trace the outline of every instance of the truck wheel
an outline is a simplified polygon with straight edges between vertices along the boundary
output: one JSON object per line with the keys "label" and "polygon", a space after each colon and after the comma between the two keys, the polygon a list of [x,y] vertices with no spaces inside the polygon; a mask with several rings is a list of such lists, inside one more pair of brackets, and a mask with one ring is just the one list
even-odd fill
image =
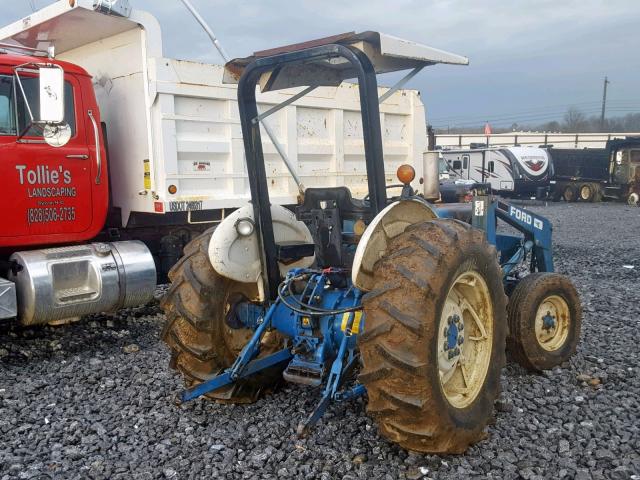
{"label": "truck wheel", "polygon": [[594,195],[595,194],[594,189],[592,184],[583,184],[580,186],[579,193],[579,197],[581,201],[585,202],[589,202],[593,201]]}
{"label": "truck wheel", "polygon": [[632,193],[628,196],[627,201],[628,205],[633,206],[638,206],[640,203],[640,196],[636,193]]}
{"label": "truck wheel", "polygon": [[[211,265],[207,252],[213,229],[209,229],[189,243],[184,250],[184,257],[168,272],[172,283],[161,304],[167,317],[161,337],[171,349],[171,366],[183,375],[188,389],[220,373],[231,365],[252,334],[252,330],[228,326],[225,318],[236,301],[253,296],[254,285],[235,282],[220,276]],[[207,395],[211,399],[224,403],[250,403],[255,401],[263,391],[275,385],[281,377],[282,368],[277,366]],[[276,352],[283,344],[282,338],[274,332],[269,332],[264,336],[260,355]]]}
{"label": "truck wheel", "polygon": [[577,193],[573,185],[567,185],[564,189],[562,198],[567,202],[573,202],[575,201],[577,197]]}
{"label": "truck wheel", "polygon": [[603,193],[602,189],[600,185],[596,183],[597,184],[593,184],[594,188],[594,194],[591,201],[595,203],[603,202],[602,201],[603,197]]}
{"label": "truck wheel", "polygon": [[508,311],[509,333],[507,341],[507,350],[511,358],[525,368],[534,371],[540,371],[553,368],[568,360],[575,351],[580,335],[582,315],[580,300],[576,289],[567,277],[554,273],[532,273],[520,281],[515,288],[508,303]]}
{"label": "truck wheel", "polygon": [[412,226],[392,240],[386,255],[374,265],[374,289],[363,297],[366,322],[365,332],[358,338],[363,366],[359,379],[366,386],[369,398],[367,410],[377,421],[382,435],[409,450],[433,453],[462,453],[472,444],[484,438],[484,429],[492,416],[494,402],[499,392],[500,375],[505,362],[506,302],[496,250],[485,241],[483,233],[460,221],[448,219],[437,219]]}

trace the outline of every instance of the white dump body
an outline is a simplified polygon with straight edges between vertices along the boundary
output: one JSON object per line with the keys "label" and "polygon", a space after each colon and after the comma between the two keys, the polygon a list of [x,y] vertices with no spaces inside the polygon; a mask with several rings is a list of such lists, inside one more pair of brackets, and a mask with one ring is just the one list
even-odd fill
{"label": "white dump body", "polygon": [[[107,125],[111,184],[114,205],[121,208],[125,225],[132,212],[162,213],[172,211],[227,209],[246,205],[250,198],[238,111],[236,86],[222,83],[223,66],[163,58],[160,27],[153,16],[133,9],[126,19],[93,11],[93,0],[77,0],[74,7],[61,1],[0,30],[0,41],[16,41],[26,46],[39,47],[55,44],[58,58],[83,66],[93,77],[103,122]],[[356,85],[346,83],[336,88],[319,88],[267,119],[305,186],[349,186],[356,197],[365,195],[367,186],[358,90]],[[395,171],[402,162],[412,164],[417,170],[416,186],[422,175],[422,154],[426,149],[425,111],[418,91],[400,89],[380,106],[387,182],[396,184]],[[295,204],[299,190],[267,135],[263,133],[264,149],[273,203]],[[281,102],[300,90],[296,89],[258,95],[262,109]],[[178,188],[175,196],[168,192],[170,184]]]}

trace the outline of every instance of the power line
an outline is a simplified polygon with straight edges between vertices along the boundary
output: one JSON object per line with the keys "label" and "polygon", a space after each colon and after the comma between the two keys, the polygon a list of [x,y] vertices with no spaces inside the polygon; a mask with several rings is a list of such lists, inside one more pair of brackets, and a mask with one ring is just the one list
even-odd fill
{"label": "power line", "polygon": [[[454,120],[446,121],[442,121],[432,120],[433,123],[457,123],[482,122],[489,120],[494,122],[497,121],[516,120],[524,118],[533,118],[557,116],[565,114],[567,110],[551,110],[553,111],[541,112],[526,112],[516,113],[505,116],[500,116],[484,115],[480,116],[464,117],[459,121]],[[608,109],[611,111],[635,111],[640,110],[640,103],[636,104],[615,105]],[[593,105],[593,107],[585,108],[578,110],[580,113],[587,114],[599,113],[601,107]]]}
{"label": "power line", "polygon": [[31,8],[32,12],[35,12],[36,10],[35,0],[28,0],[28,2]]}
{"label": "power line", "polygon": [[[551,113],[560,110],[564,113],[569,107],[578,107],[589,108],[588,106],[600,107],[600,102],[596,101],[592,101],[588,102],[582,102],[560,105],[529,108],[529,109],[517,112],[506,112],[495,114],[489,114],[485,113],[481,114],[476,114],[471,116],[462,114],[447,116],[435,117],[434,121],[440,122],[445,121],[454,121],[457,119],[473,119],[484,120],[487,118],[502,118],[506,116],[510,117],[518,115],[519,116],[527,114]],[[623,106],[640,104],[640,99],[629,99],[625,100],[608,100],[609,105],[614,104],[618,106]]]}
{"label": "power line", "polygon": [[[534,121],[556,120],[566,112],[562,111],[563,112],[532,114],[525,114],[509,117],[498,118],[486,117],[482,117],[475,120],[454,121],[448,122],[431,122],[434,128],[441,128],[449,126],[473,126],[482,124],[487,120],[494,125],[509,123],[524,123]],[[610,107],[606,111],[620,113],[633,113],[640,112],[640,106],[638,107]],[[600,112],[598,107],[580,111],[586,115],[595,115]]]}

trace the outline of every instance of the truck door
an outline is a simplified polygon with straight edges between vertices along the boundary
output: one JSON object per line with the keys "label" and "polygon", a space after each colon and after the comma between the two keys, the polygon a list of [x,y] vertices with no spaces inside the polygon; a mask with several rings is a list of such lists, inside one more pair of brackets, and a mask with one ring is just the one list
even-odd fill
{"label": "truck door", "polygon": [[493,191],[509,191],[513,190],[513,184],[509,175],[505,175],[505,170],[503,165],[498,158],[499,154],[495,151],[491,150],[487,150],[483,159],[483,164],[484,182],[490,184]]}
{"label": "truck door", "polygon": [[[0,159],[0,176],[9,187],[10,195],[4,197],[2,210],[8,213],[8,221],[3,222],[1,237],[29,237],[25,243],[47,243],[49,235],[69,235],[69,242],[92,225],[92,183],[93,179],[90,153],[87,143],[87,131],[81,114],[83,110],[81,89],[77,78],[71,75],[65,75],[65,120],[71,128],[71,140],[59,149],[48,145],[43,138],[42,127],[31,125],[24,97],[20,92],[12,92],[11,102],[15,112],[15,127],[12,131],[12,143],[4,145],[9,153]],[[30,109],[38,109],[38,77],[21,75],[21,80]],[[0,244],[8,242],[0,240]]]}
{"label": "truck door", "polygon": [[635,172],[640,163],[640,149],[626,148],[622,148],[614,152],[615,165],[613,182],[618,184],[625,185],[633,181],[635,177]]}

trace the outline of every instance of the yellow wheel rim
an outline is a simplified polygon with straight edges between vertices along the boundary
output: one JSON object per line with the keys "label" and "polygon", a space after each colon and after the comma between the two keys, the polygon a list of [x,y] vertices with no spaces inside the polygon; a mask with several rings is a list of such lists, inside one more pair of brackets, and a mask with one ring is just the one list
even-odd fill
{"label": "yellow wheel rim", "polygon": [[567,303],[561,296],[553,295],[544,299],[539,306],[536,313],[535,324],[535,332],[537,341],[542,348],[548,351],[554,351],[560,349],[566,342],[569,333],[570,311]]}
{"label": "yellow wheel rim", "polygon": [[581,189],[581,198],[584,200],[586,200],[590,198],[591,194],[591,188],[588,186],[583,186]]}
{"label": "yellow wheel rim", "polygon": [[481,390],[486,378],[491,358],[494,329],[493,307],[489,290],[485,281],[479,274],[473,271],[468,271],[458,276],[449,290],[440,319],[438,335],[438,364],[440,383],[446,399],[453,407],[463,409],[473,402]]}

